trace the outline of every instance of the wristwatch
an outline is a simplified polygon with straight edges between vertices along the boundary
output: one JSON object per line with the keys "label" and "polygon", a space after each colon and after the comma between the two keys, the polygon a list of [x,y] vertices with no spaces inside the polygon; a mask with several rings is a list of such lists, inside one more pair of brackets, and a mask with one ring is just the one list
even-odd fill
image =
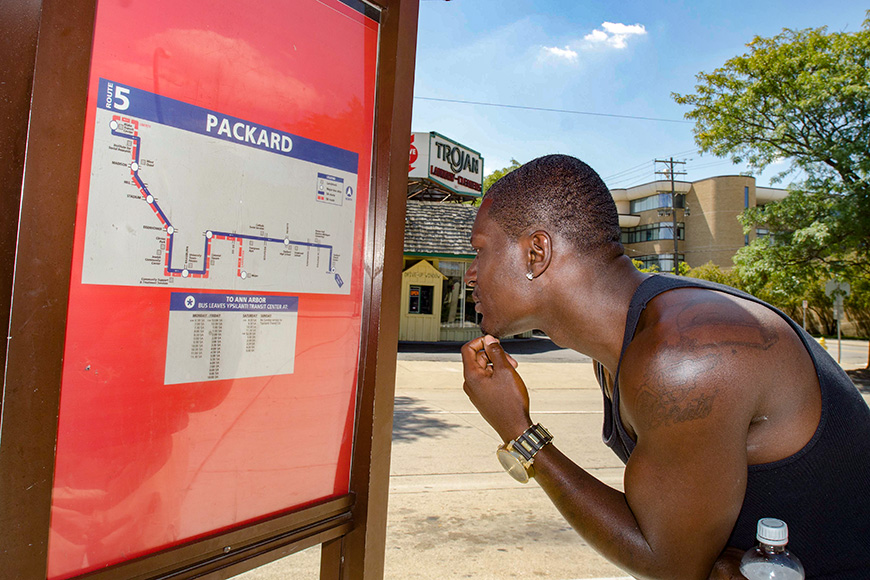
{"label": "wristwatch", "polygon": [[552,441],[553,437],[545,427],[539,423],[531,426],[521,435],[514,440],[498,447],[497,456],[504,469],[515,479],[521,483],[527,483],[534,475],[533,463],[535,455],[545,446]]}

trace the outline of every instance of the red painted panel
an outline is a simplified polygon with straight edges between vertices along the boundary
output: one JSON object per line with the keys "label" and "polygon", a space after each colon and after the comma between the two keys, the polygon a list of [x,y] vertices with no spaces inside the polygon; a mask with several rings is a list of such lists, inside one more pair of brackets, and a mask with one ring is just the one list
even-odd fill
{"label": "red painted panel", "polygon": [[[49,578],[67,578],[348,491],[364,278],[363,253],[369,199],[378,24],[337,0],[174,1],[101,0],[98,4],[78,205],[63,376],[49,555]],[[117,131],[109,136],[99,79],[163,98],[161,106],[187,106],[245,122],[223,143],[238,162],[245,204],[262,184],[259,175],[246,175],[249,147],[231,141],[262,127],[358,154],[351,254],[342,256],[349,291],[295,291],[292,276],[270,288],[248,289],[248,281],[218,272],[241,252],[248,263],[269,266],[277,253],[291,247],[267,232],[249,239],[214,236],[210,252],[225,254],[202,274],[183,276],[176,271],[187,257],[163,247],[163,283],[109,283],[108,266],[85,261],[112,252],[111,244],[86,254],[88,236],[125,246],[133,234],[153,244],[154,236],[170,238],[164,220],[183,230],[185,214],[180,210],[159,220],[157,205],[167,208],[182,195],[208,206],[207,213],[248,227],[249,215],[225,202],[231,194],[210,191],[221,183],[181,191],[172,190],[185,159],[168,159],[168,151],[200,161],[183,143],[200,143],[209,136],[162,133],[163,158],[153,148],[161,118],[124,125],[124,114],[115,115]],[[170,308],[172,293],[230,301],[235,297],[298,297],[292,371],[257,376],[257,370],[221,369],[234,378],[168,382],[169,367],[198,354],[167,352],[167,343],[177,330],[194,328],[192,314]],[[106,203],[93,195],[92,182],[106,183],[103,160],[125,158],[131,162],[127,184],[119,188],[119,207],[145,207],[148,192],[160,200],[132,233],[122,217],[114,224],[111,208],[89,212],[89,203]],[[273,213],[292,215],[297,196],[309,193],[290,180],[287,184],[287,207],[277,203]],[[209,170],[191,161],[189,184]],[[324,273],[293,266],[289,270],[309,277]],[[225,315],[225,328],[237,324],[242,313]],[[199,326],[197,340],[218,328]],[[135,127],[143,134],[141,141],[126,138]],[[263,347],[248,336],[249,354]],[[282,166],[283,161],[268,157],[267,166]],[[140,269],[138,258],[131,258],[130,272]],[[158,171],[174,163],[173,174]],[[280,345],[267,347],[283,357]],[[319,239],[324,249],[331,238]],[[100,139],[112,141],[112,151]]]}

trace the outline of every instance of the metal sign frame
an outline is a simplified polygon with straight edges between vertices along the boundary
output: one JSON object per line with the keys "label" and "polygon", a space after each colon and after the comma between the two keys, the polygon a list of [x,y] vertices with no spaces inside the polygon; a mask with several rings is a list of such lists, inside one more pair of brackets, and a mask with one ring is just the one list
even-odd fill
{"label": "metal sign frame", "polygon": [[[0,310],[9,329],[0,421],[0,521],[6,533],[0,565],[10,578],[45,578],[55,453],[77,194],[96,0],[12,2],[0,17],[0,46],[7,57],[0,66],[5,83],[0,108],[3,127],[0,131],[0,192],[4,209],[0,218]],[[402,247],[418,6],[419,0],[370,0],[382,11],[378,54],[372,180],[365,245],[362,325],[357,392],[357,407],[349,494],[283,515],[225,531],[76,578],[226,578],[311,546],[322,544],[321,579],[382,578],[383,567],[402,259]]]}

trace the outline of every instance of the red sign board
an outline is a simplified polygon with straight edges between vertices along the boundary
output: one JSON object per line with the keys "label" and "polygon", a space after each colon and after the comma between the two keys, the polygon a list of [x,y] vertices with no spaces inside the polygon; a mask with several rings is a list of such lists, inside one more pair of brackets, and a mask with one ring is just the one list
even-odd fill
{"label": "red sign board", "polygon": [[49,550],[49,578],[67,578],[348,492],[362,314],[364,237],[369,206],[376,68],[379,24],[361,2],[330,0],[264,0],[252,3],[99,0],[97,11],[72,264]]}

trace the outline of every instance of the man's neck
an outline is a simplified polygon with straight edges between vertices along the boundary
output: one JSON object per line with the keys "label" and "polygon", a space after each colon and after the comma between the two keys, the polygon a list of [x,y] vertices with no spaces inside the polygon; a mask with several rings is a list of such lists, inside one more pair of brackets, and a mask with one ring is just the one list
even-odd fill
{"label": "man's neck", "polygon": [[605,264],[585,263],[574,268],[561,269],[563,273],[551,286],[541,328],[557,345],[570,348],[597,360],[615,374],[621,350],[627,313],[632,296],[639,285],[648,276],[636,270],[629,258],[623,256]]}

